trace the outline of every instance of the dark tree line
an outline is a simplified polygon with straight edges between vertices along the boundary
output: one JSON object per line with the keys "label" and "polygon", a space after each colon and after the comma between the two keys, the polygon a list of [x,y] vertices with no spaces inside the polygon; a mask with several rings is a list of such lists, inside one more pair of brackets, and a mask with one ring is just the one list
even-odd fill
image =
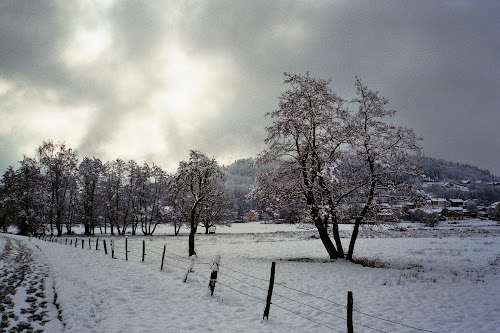
{"label": "dark tree line", "polygon": [[[181,163],[176,174],[169,174],[156,165],[138,164],[133,160],[126,162],[120,159],[103,163],[99,158],[86,157],[79,163],[77,152],[64,144],[45,141],[37,148],[35,157],[23,157],[18,168],[9,167],[0,180],[0,227],[5,232],[10,225],[17,226],[19,233],[25,235],[47,234],[59,236],[65,234],[72,234],[75,224],[83,224],[85,235],[95,235],[96,229],[100,232],[123,235],[127,232],[134,234],[141,232],[145,235],[152,235],[159,224],[172,224],[177,235],[182,225],[188,225],[194,233],[199,223],[207,228],[216,224],[229,222],[232,217],[232,197],[224,186],[224,174],[216,161],[197,151],[191,151],[189,161]],[[194,156],[199,163],[193,163]]]}

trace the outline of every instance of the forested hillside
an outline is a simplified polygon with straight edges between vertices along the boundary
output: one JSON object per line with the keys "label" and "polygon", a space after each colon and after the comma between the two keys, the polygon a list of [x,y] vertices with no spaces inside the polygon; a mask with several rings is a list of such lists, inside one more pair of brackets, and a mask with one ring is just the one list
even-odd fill
{"label": "forested hillside", "polygon": [[[500,181],[500,177],[493,175],[489,170],[481,169],[475,166],[423,156],[414,156],[413,162],[429,179],[438,182],[444,182],[448,181],[453,183],[460,184],[462,180],[470,180],[473,184],[468,185],[469,191],[465,191],[455,188],[445,188],[437,184],[428,188],[432,195],[468,199],[475,198],[480,203],[488,205],[496,201],[500,200],[500,188],[497,186],[491,186],[486,183],[491,182],[496,182]],[[255,163],[255,158],[239,159],[223,168],[227,175],[226,186],[233,195],[240,219],[248,210],[258,208],[258,203],[253,201],[249,201],[246,197],[257,175],[259,174],[261,166]],[[476,183],[476,181],[481,181],[481,183]]]}
{"label": "forested hillside", "polygon": [[461,164],[456,162],[446,161],[445,160],[422,156],[415,156],[413,160],[414,164],[421,170],[423,171],[425,175],[434,181],[449,181],[458,180],[485,181],[489,182],[494,181],[499,181],[500,178],[491,174],[489,170],[481,169],[477,167],[466,164]]}

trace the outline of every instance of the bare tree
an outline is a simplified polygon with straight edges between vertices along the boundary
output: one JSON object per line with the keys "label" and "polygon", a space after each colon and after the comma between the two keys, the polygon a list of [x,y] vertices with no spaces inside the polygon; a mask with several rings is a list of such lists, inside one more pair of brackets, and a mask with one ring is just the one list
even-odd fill
{"label": "bare tree", "polygon": [[349,246],[347,260],[352,260],[353,252],[359,229],[359,225],[375,205],[375,198],[390,197],[396,197],[406,199],[414,194],[410,185],[399,177],[405,174],[416,174],[417,171],[410,162],[411,153],[420,154],[419,139],[411,129],[401,126],[389,124],[387,118],[391,117],[397,112],[387,108],[388,100],[380,96],[378,92],[373,91],[362,85],[361,81],[356,76],[356,98],[352,99],[358,109],[354,114],[355,137],[351,142],[351,149],[360,162],[359,172],[355,173],[359,181],[359,185],[352,193],[360,204],[355,216],[355,223]]}
{"label": "bare tree", "polygon": [[150,168],[146,163],[143,167],[143,174],[148,177],[142,177],[142,181],[139,193],[138,218],[141,224],[141,229],[144,235],[152,235],[160,223],[165,223],[167,219],[165,217],[162,213],[162,207],[164,207],[165,199],[165,192],[168,188],[168,185],[170,178],[167,173],[158,166],[154,165]]}
{"label": "bare tree", "polygon": [[11,166],[4,174],[0,183],[0,206],[5,232],[8,225],[16,225],[20,234],[27,235],[34,235],[43,231],[44,227],[46,207],[44,181],[39,168],[38,162],[31,158],[24,157],[18,170],[14,170]]}
{"label": "bare tree", "polygon": [[114,234],[114,229],[116,228],[119,235],[125,234],[126,229],[130,222],[128,215],[127,204],[124,198],[124,186],[126,174],[126,165],[124,161],[120,159],[110,162],[106,162],[104,165],[103,179],[100,186],[100,194],[103,205],[105,222],[109,222],[111,229],[111,234]]}
{"label": "bare tree", "polygon": [[183,186],[179,186],[178,178],[173,176],[168,183],[166,191],[162,199],[163,203],[160,212],[163,220],[173,225],[174,229],[174,235],[176,236],[180,233],[180,228],[188,222],[189,218],[189,211],[187,202],[189,201],[187,193],[183,193]]}
{"label": "bare tree", "polygon": [[[386,109],[387,100],[361,84],[360,80],[356,78],[357,97],[350,102],[358,108],[354,112],[348,109],[344,100],[333,93],[328,87],[330,81],[310,77],[308,73],[301,75],[285,73],[285,82],[292,87],[280,96],[278,110],[267,114],[275,121],[268,129],[267,148],[260,154],[260,163],[276,163],[277,167],[261,174],[255,193],[276,206],[304,207],[317,229],[321,240],[331,259],[344,258],[344,253],[337,224],[354,218],[355,223],[347,257],[351,261],[360,224],[374,209],[376,204],[390,198],[394,199],[404,193],[410,193],[410,188],[401,175],[412,171],[409,162],[409,152],[419,152],[418,139],[410,129],[389,124],[385,118],[393,116],[395,111]],[[332,226],[332,232],[335,244],[331,240],[327,230],[330,222]]]}
{"label": "bare tree", "polygon": [[[344,101],[328,88],[329,81],[310,77],[308,73],[301,75],[285,73],[285,83],[291,85],[290,89],[280,95],[278,109],[268,114],[274,121],[272,125],[267,128],[268,134],[266,141],[268,148],[262,152],[259,159],[261,163],[275,163],[277,167],[266,172],[260,176],[260,186],[255,190],[269,202],[273,202],[278,205],[295,205],[303,203],[318,231],[321,240],[331,259],[336,259],[339,255],[338,250],[331,240],[328,234],[328,225],[331,212],[326,207],[328,203],[320,186],[321,174],[327,161],[335,160],[337,152],[345,142],[348,129],[344,128],[345,122],[344,118],[348,116],[342,106]],[[339,242],[336,247],[342,247]]]}
{"label": "bare tree", "polygon": [[84,226],[84,234],[88,236],[94,234],[94,229],[96,225],[97,211],[98,202],[99,197],[97,192],[100,179],[102,176],[104,169],[102,162],[99,158],[91,158],[85,157],[79,166],[79,183],[80,197],[82,208],[82,218]]}
{"label": "bare tree", "polygon": [[213,197],[202,205],[201,206],[199,216],[199,222],[202,227],[205,228],[205,234],[208,234],[210,228],[219,225],[223,225],[227,226],[231,224],[232,219],[234,219],[236,215],[236,212],[234,204],[234,198],[231,198],[230,194],[223,188],[216,190],[219,194]]}
{"label": "bare tree", "polygon": [[180,162],[176,177],[177,187],[185,196],[184,204],[185,208],[181,209],[188,214],[190,228],[189,241],[189,256],[196,255],[195,248],[195,235],[199,222],[202,207],[210,204],[215,198],[221,194],[219,184],[223,181],[224,177],[223,173],[216,160],[209,158],[199,151],[191,150],[189,160]]}
{"label": "bare tree", "polygon": [[40,166],[41,174],[45,177],[46,188],[49,198],[48,216],[51,234],[53,234],[53,228],[55,224],[58,237],[62,235],[65,210],[67,203],[70,187],[74,185],[74,180],[77,163],[77,152],[70,148],[66,147],[65,143],[55,143],[52,141],[45,141],[37,149],[37,155]]}

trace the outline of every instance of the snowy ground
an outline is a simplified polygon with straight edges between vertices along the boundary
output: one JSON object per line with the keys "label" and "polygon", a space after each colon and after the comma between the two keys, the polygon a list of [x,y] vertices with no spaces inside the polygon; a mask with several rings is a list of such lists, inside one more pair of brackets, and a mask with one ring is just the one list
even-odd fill
{"label": "snowy ground", "polygon": [[[128,236],[129,261],[125,261],[125,238],[113,237],[115,260],[111,259],[111,237],[99,237],[99,249],[95,250],[96,237],[91,238],[90,249],[87,237],[82,251],[80,238],[75,249],[75,237],[58,239],[63,244],[0,234],[2,300],[6,293],[11,301],[1,303],[9,314],[0,332],[7,332],[23,323],[32,325],[25,331],[68,332],[346,332],[346,297],[349,290],[354,294],[354,332],[500,332],[500,231],[495,222],[471,225],[474,221],[444,224],[433,230],[412,224],[399,227],[364,228],[356,248],[357,257],[376,267],[365,267],[340,260],[329,262],[320,241],[314,237],[315,231],[306,226],[273,225],[256,223],[236,224],[229,228],[218,228],[215,235],[197,235],[196,248],[198,256],[186,283],[181,281],[189,264],[186,236],[163,235],[148,237]],[[276,282],[268,321],[262,319],[272,260],[276,262]],[[217,253],[223,255],[213,298],[208,292],[210,263]],[[166,249],[165,268],[160,271],[162,253],[164,244]],[[141,261],[143,239],[146,247],[146,262]],[[34,317],[30,310],[36,314],[44,312],[42,321]],[[350,226],[344,226],[343,235],[348,237]],[[14,276],[24,266],[27,274]],[[103,252],[104,239],[107,243],[108,255]],[[25,301],[32,295],[32,303]]]}

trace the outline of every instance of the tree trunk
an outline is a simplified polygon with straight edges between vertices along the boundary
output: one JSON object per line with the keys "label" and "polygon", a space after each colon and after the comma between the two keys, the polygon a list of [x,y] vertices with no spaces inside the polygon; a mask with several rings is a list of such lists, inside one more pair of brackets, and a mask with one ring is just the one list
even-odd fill
{"label": "tree trunk", "polygon": [[330,257],[330,259],[337,259],[338,257],[338,253],[328,234],[327,229],[321,226],[317,226],[318,232],[321,240]]}
{"label": "tree trunk", "polygon": [[191,209],[190,220],[190,225],[189,246],[189,256],[196,255],[196,253],[194,249],[195,235],[195,234],[197,230],[196,211],[197,206],[200,202],[201,201],[197,200]]}
{"label": "tree trunk", "polygon": [[[348,254],[345,260],[352,261],[355,243],[358,235],[359,230],[359,226],[362,221],[368,212],[369,208],[371,207],[375,190],[376,182],[372,175],[370,189],[367,200],[359,216],[356,218],[354,227],[349,246]],[[374,170],[373,163],[370,163],[370,170],[373,176]]]}
{"label": "tree trunk", "polygon": [[352,261],[353,253],[356,240],[358,235],[360,222],[358,219],[356,219],[349,246],[348,254],[347,255],[346,260],[351,261]]}
{"label": "tree trunk", "polygon": [[191,233],[189,235],[189,256],[196,255],[196,253],[194,249],[195,233],[191,231]]}
{"label": "tree trunk", "polygon": [[321,240],[330,257],[330,259],[337,259],[338,257],[338,253],[328,234],[327,225],[326,220],[321,219],[321,217],[317,217],[313,220],[315,220],[315,227],[316,225]]}
{"label": "tree trunk", "polygon": [[90,225],[87,220],[84,224],[84,229],[85,227],[84,234],[84,235],[89,236],[91,235]]}
{"label": "tree trunk", "polygon": [[332,222],[333,230],[334,231],[332,231],[336,246],[337,250],[337,254],[339,258],[344,258],[344,252],[341,241],[339,231],[338,224],[334,218],[332,217],[333,223]]}

